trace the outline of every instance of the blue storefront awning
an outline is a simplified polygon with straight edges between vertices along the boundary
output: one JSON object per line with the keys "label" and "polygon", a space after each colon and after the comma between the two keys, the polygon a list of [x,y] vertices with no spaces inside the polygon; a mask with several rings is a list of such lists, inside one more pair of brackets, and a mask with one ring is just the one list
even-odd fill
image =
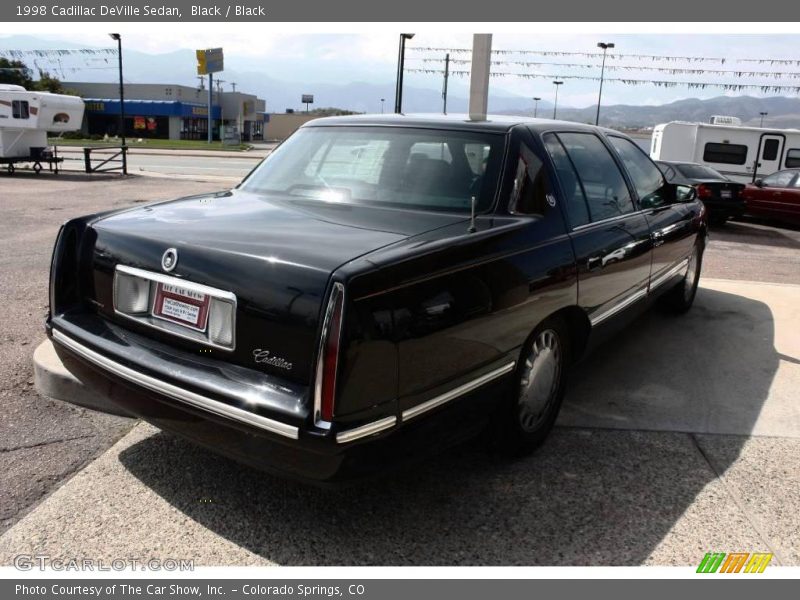
{"label": "blue storefront awning", "polygon": [[[208,108],[205,104],[177,101],[151,100],[126,100],[124,103],[125,115],[130,116],[159,117],[185,117],[202,118],[208,116]],[[120,99],[85,98],[85,111],[90,114],[120,115]],[[221,107],[215,104],[212,108],[212,119],[219,119],[221,115]]]}

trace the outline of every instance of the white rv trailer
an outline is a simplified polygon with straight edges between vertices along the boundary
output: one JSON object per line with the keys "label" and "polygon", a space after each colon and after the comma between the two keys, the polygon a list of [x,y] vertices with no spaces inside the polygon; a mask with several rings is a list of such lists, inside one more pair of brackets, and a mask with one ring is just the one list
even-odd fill
{"label": "white rv trailer", "polygon": [[0,159],[35,158],[47,147],[47,132],[56,133],[79,130],[82,124],[84,109],[84,102],[80,97],[27,90],[19,85],[0,84]]}
{"label": "white rv trailer", "polygon": [[729,125],[684,122],[676,121],[658,125],[654,129],[651,141],[650,157],[656,160],[693,162],[711,167],[735,181],[747,183],[785,168],[800,167],[800,129],[774,129]]}

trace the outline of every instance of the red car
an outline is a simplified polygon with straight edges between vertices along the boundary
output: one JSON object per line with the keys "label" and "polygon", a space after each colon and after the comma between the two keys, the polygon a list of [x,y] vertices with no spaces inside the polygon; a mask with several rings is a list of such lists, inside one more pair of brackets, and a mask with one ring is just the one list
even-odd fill
{"label": "red car", "polygon": [[746,206],[746,214],[759,217],[769,218],[800,225],[800,169],[789,169],[776,172],[762,179],[758,179],[755,183],[747,185],[743,193]]}

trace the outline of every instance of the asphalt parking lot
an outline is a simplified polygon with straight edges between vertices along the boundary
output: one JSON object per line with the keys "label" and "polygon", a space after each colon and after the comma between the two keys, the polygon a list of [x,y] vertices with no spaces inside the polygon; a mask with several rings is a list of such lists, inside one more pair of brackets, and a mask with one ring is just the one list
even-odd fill
{"label": "asphalt parking lot", "polygon": [[477,443],[458,448],[386,479],[339,491],[321,491],[265,476],[130,419],[110,416],[39,397],[32,386],[31,354],[42,338],[50,250],[58,225],[68,217],[110,207],[216,189],[220,183],[140,177],[93,180],[78,175],[0,178],[0,242],[3,246],[0,261],[6,309],[0,347],[1,498],[0,563],[8,564],[17,553],[33,553],[64,557],[194,558],[197,564],[383,564],[696,565],[706,551],[772,551],[775,564],[800,565],[800,289],[800,231],[738,221],[712,233],[695,308],[680,320],[652,311],[576,368],[558,428],[542,449],[526,459],[507,463],[490,455]]}

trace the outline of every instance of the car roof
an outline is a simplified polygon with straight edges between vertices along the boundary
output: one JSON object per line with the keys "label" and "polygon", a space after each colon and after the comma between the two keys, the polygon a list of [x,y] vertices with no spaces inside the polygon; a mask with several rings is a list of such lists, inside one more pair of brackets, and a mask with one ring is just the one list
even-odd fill
{"label": "car roof", "polygon": [[590,125],[566,121],[510,115],[488,115],[485,120],[471,120],[467,114],[450,114],[446,115],[434,114],[374,114],[341,116],[320,118],[309,121],[302,127],[343,126],[395,126],[425,128],[435,128],[470,131],[484,131],[504,133],[519,125],[525,125],[533,131],[543,132],[558,129],[597,131],[620,134],[620,132]]}

